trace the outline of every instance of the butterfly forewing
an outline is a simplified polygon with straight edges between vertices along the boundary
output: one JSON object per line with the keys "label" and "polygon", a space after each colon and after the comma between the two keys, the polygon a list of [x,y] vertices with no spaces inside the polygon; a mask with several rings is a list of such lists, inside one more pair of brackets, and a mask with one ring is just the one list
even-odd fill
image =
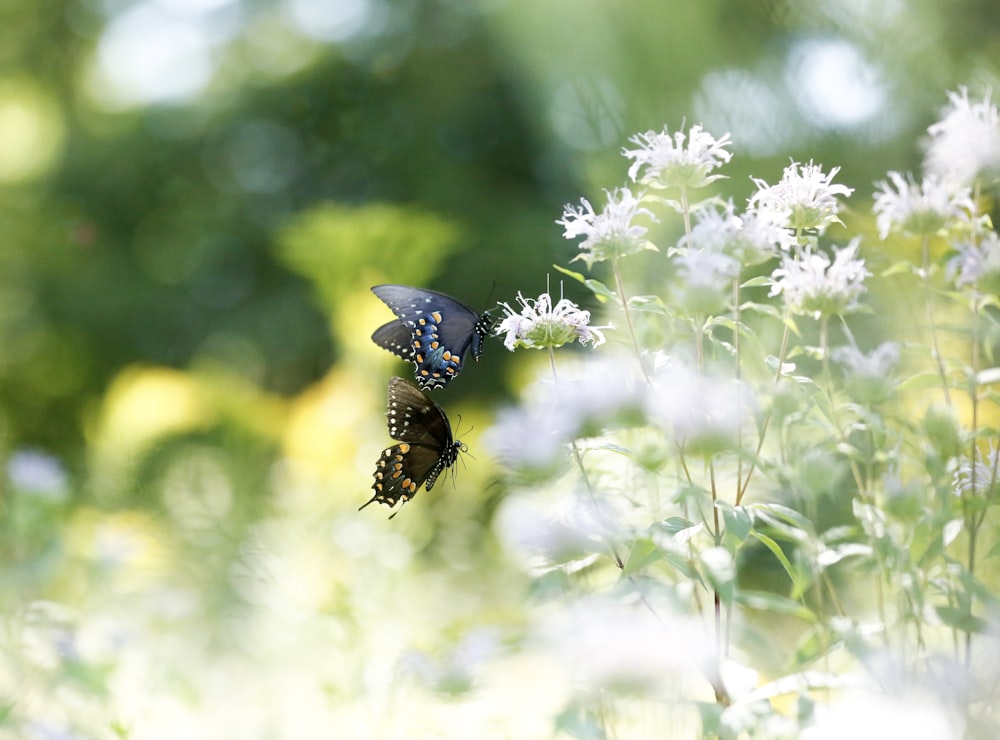
{"label": "butterfly forewing", "polygon": [[448,419],[437,404],[416,387],[403,379],[395,377],[390,379],[387,391],[387,424],[389,433],[398,443],[384,450],[376,465],[373,487],[374,495],[362,508],[375,501],[393,506],[398,502],[407,502],[424,485],[429,492],[442,471],[454,463],[462,444],[454,440]]}
{"label": "butterfly forewing", "polygon": [[[379,327],[371,337],[375,343],[414,364],[416,379],[421,388],[430,389],[442,387],[458,374],[470,349],[474,358],[478,360],[491,324],[488,313],[480,315],[458,300],[439,292],[400,285],[378,285],[371,290],[393,310],[399,320]],[[403,333],[399,326],[405,327],[407,334]]]}

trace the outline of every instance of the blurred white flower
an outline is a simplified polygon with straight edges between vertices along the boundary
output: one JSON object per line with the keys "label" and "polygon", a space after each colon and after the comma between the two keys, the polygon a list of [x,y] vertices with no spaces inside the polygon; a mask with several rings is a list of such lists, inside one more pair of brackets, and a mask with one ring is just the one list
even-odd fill
{"label": "blurred white flower", "polygon": [[899,360],[899,345],[894,342],[886,342],[881,344],[870,353],[866,354],[854,346],[844,346],[834,349],[832,353],[832,359],[843,365],[855,375],[871,378],[887,376]]}
{"label": "blurred white flower", "polygon": [[635,135],[629,140],[640,148],[633,149],[622,148],[624,157],[634,160],[628,172],[633,182],[637,182],[659,189],[674,187],[701,188],[725,176],[711,173],[718,167],[730,161],[732,154],[725,148],[732,143],[728,133],[717,139],[698,125],[693,125],[688,132],[678,131],[671,135],[666,126],[661,132],[651,131]]}
{"label": "blurred white flower", "polygon": [[54,501],[62,500],[67,496],[68,477],[60,462],[55,457],[36,450],[25,449],[12,452],[7,463],[7,475],[12,485],[16,490]]}
{"label": "blurred white flower", "polygon": [[579,247],[582,253],[573,259],[582,259],[591,267],[593,263],[627,256],[643,250],[655,250],[654,246],[643,238],[648,229],[632,221],[641,214],[657,221],[652,212],[640,206],[641,196],[637,197],[626,187],[609,191],[605,191],[608,200],[599,215],[587,200],[582,198],[580,207],[567,204],[564,208],[563,217],[555,222],[565,227],[563,235],[566,239],[584,238]]}
{"label": "blurred white flower", "polygon": [[889,174],[891,185],[885,180],[878,182],[873,210],[881,239],[885,239],[892,231],[899,230],[909,234],[930,236],[935,234],[952,220],[969,221],[975,210],[969,187],[957,185],[953,180],[944,180],[934,175],[927,175],[921,184],[916,184],[911,176],[904,177],[899,173],[892,170]]}
{"label": "blurred white flower", "polygon": [[736,258],[712,249],[686,249],[675,257],[678,278],[677,303],[688,312],[695,315],[710,315],[718,312],[728,301],[731,295],[732,280],[740,274],[740,263]]}
{"label": "blurred white flower", "polygon": [[815,165],[811,160],[807,165],[793,161],[785,170],[778,184],[771,186],[761,179],[751,178],[759,189],[749,200],[749,210],[762,214],[767,220],[777,224],[797,234],[813,231],[822,234],[828,225],[835,222],[841,223],[837,215],[839,210],[838,196],[851,196],[853,188],[831,182],[841,168],[835,166],[828,174],[824,174],[820,165]]}
{"label": "blurred white flower", "polygon": [[965,185],[971,185],[978,176],[985,174],[995,174],[1000,167],[1000,112],[990,99],[991,93],[987,91],[982,101],[974,102],[969,100],[967,87],[960,87],[958,92],[948,92],[949,103],[940,120],[929,127],[930,138],[924,163],[926,171],[939,177],[953,179]]}
{"label": "blurred white flower", "polygon": [[591,597],[579,601],[556,613],[537,628],[539,642],[552,648],[564,663],[575,683],[586,688],[614,689],[642,693],[661,691],[665,688],[685,685],[692,679],[703,680],[697,672],[698,666],[706,664],[712,649],[704,629],[693,621],[677,619],[659,620],[640,604],[626,605],[608,598]]}
{"label": "blurred white flower", "polygon": [[573,439],[598,435],[615,425],[627,420],[639,406],[639,382],[630,369],[633,364],[615,354],[602,357],[588,356],[584,362],[562,364],[558,384],[543,375],[524,391],[519,406],[501,410],[494,425],[484,433],[483,442],[504,464],[531,469],[546,468],[565,455],[566,444]]}
{"label": "blurred white flower", "polygon": [[672,434],[677,443],[690,451],[712,451],[731,448],[737,438],[740,424],[747,409],[751,408],[753,398],[750,389],[733,378],[713,377],[678,363],[669,366],[655,376],[647,391],[645,406],[652,421]]}
{"label": "blurred white flower", "polygon": [[590,314],[568,299],[562,298],[553,307],[551,295],[544,293],[536,299],[524,298],[519,292],[517,300],[521,305],[520,313],[506,303],[499,303],[506,315],[495,330],[497,336],[505,334],[504,345],[512,352],[518,347],[543,349],[551,347],[559,347],[576,339],[582,344],[592,343],[595,347],[604,343],[605,339],[601,329],[610,327],[593,327],[588,325]]}
{"label": "blurred white flower", "polygon": [[928,695],[895,696],[876,693],[872,691],[840,700],[830,706],[818,705],[813,725],[801,731],[801,740],[883,740],[890,737],[905,738],[909,740],[957,740],[966,736],[961,718]]}
{"label": "blurred white flower", "polygon": [[994,231],[988,231],[977,241],[968,241],[958,246],[956,255],[947,263],[946,274],[960,288],[972,286],[978,292],[989,294],[1000,294],[1000,239]]}
{"label": "blurred white flower", "polygon": [[786,230],[759,213],[751,211],[739,216],[735,212],[735,207],[731,199],[724,204],[708,206],[700,209],[695,213],[696,221],[690,234],[682,237],[679,242],[680,247],[707,249],[728,254],[735,258],[744,266],[758,264],[776,255],[778,248],[789,249],[793,241]]}
{"label": "blurred white flower", "polygon": [[870,274],[866,268],[864,259],[855,259],[860,239],[855,237],[845,248],[834,248],[834,258],[832,262],[826,254],[805,249],[800,254],[783,258],[782,265],[771,274],[775,282],[770,291],[770,296],[782,294],[786,304],[794,314],[811,315],[815,318],[836,316],[858,309],[858,299],[865,290],[864,279]]}
{"label": "blurred white flower", "polygon": [[955,495],[962,497],[984,496],[996,489],[1000,472],[1000,462],[998,450],[995,442],[991,442],[985,455],[981,449],[977,447],[975,463],[968,457],[963,457],[959,462],[954,477],[953,483]]}

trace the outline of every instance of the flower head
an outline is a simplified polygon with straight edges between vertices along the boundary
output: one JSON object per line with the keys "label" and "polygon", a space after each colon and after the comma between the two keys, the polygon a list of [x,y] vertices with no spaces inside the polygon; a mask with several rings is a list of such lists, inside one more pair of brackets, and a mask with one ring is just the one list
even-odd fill
{"label": "flower head", "polygon": [[962,497],[985,495],[995,489],[999,482],[998,475],[1000,468],[998,464],[998,450],[995,443],[991,442],[985,456],[981,449],[977,447],[975,461],[967,457],[962,458],[955,473],[953,483],[955,495]]}
{"label": "flower head", "polygon": [[959,288],[970,287],[981,293],[990,294],[1000,294],[1000,239],[994,231],[988,231],[981,239],[969,241],[959,246],[956,255],[948,263],[946,270],[947,274]]}
{"label": "flower head", "polygon": [[708,315],[717,312],[729,298],[729,289],[733,278],[739,276],[740,264],[737,259],[721,251],[707,248],[684,250],[676,259],[679,280],[678,303],[693,314]]}
{"label": "flower head", "polygon": [[990,92],[986,94],[981,102],[970,102],[967,88],[961,87],[958,92],[948,92],[949,103],[941,119],[929,127],[930,138],[924,164],[927,171],[939,177],[956,179],[963,184],[971,184],[979,175],[1000,169],[1000,111],[990,100]]}
{"label": "flower head", "polygon": [[731,199],[724,204],[702,207],[696,213],[696,222],[690,234],[681,238],[679,245],[683,247],[708,249],[733,256],[744,266],[758,264],[774,256],[778,248],[789,249],[792,243],[788,231],[756,212],[748,212],[739,217],[735,212],[735,207]]}
{"label": "flower head", "polygon": [[841,223],[837,215],[839,208],[837,196],[850,196],[854,189],[831,182],[840,169],[835,167],[825,175],[820,165],[814,165],[812,161],[804,165],[793,161],[785,170],[779,183],[773,186],[769,185],[762,179],[752,178],[759,190],[749,199],[750,210],[760,213],[773,222],[798,234],[813,231],[821,234],[831,222]]}
{"label": "flower head", "polygon": [[864,353],[854,345],[838,347],[832,351],[832,359],[843,366],[847,372],[846,385],[854,398],[869,403],[881,402],[891,397],[895,384],[892,371],[899,360],[899,345],[894,342],[885,342],[869,353]]}
{"label": "flower head", "polygon": [[517,299],[522,308],[519,312],[506,303],[500,303],[506,314],[494,332],[498,335],[506,334],[504,344],[512,352],[517,346],[542,349],[552,347],[558,347],[578,339],[583,344],[592,343],[595,347],[605,342],[601,329],[610,327],[589,327],[590,312],[582,309],[568,299],[562,298],[553,307],[551,295],[544,293],[536,299],[525,298],[519,293]]}
{"label": "flower head", "polygon": [[674,187],[701,188],[724,176],[711,174],[714,169],[730,160],[732,155],[726,148],[731,142],[728,133],[717,139],[707,132],[699,125],[693,125],[688,132],[678,131],[671,135],[665,126],[661,132],[650,131],[630,137],[630,141],[638,145],[637,149],[623,149],[623,156],[634,160],[629,169],[629,175],[632,180],[659,189]]}
{"label": "flower head", "polygon": [[579,246],[583,253],[574,259],[584,259],[590,268],[593,263],[625,256],[647,249],[656,248],[643,238],[647,231],[646,227],[632,223],[636,216],[643,214],[655,221],[655,216],[647,209],[640,206],[641,198],[635,196],[627,187],[606,192],[607,202],[602,212],[598,214],[586,199],[581,199],[581,206],[577,207],[567,204],[564,208],[563,217],[555,222],[565,227],[563,237],[570,239],[585,236]]}
{"label": "flower head", "polygon": [[892,185],[883,180],[879,182],[873,209],[881,238],[885,239],[891,231],[898,230],[915,235],[934,235],[952,220],[968,221],[975,210],[969,187],[957,185],[954,180],[944,180],[934,175],[927,175],[921,184],[915,183],[911,175],[905,178],[898,172],[888,172]]}
{"label": "flower head", "polygon": [[771,274],[775,282],[769,295],[783,294],[786,304],[793,313],[811,315],[815,318],[839,315],[857,308],[860,295],[865,291],[864,280],[869,274],[863,259],[855,259],[860,239],[856,238],[842,249],[834,248],[834,258],[832,262],[826,254],[805,249],[798,255],[785,257],[780,267]]}

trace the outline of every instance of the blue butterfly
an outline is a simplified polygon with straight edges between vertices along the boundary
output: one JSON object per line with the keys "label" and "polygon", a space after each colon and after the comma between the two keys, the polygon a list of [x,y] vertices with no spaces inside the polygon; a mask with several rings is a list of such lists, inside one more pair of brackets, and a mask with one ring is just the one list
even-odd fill
{"label": "blue butterfly", "polygon": [[468,353],[478,360],[483,348],[483,341],[491,329],[492,321],[487,311],[480,315],[456,299],[439,292],[407,286],[390,284],[371,287],[372,291],[393,310],[397,319],[378,328],[372,335],[372,340],[381,347],[414,364],[416,383],[424,390],[440,388],[457,376]]}

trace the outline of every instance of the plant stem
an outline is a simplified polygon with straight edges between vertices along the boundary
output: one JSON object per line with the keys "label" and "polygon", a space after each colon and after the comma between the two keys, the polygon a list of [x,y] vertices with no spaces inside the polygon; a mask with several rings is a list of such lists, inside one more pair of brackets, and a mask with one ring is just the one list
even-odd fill
{"label": "plant stem", "polygon": [[643,376],[647,384],[651,382],[642,357],[642,354],[634,328],[628,304],[628,299],[626,295],[619,265],[618,260],[614,259],[612,262],[612,268],[615,280],[617,290],[622,306],[628,330],[639,365]]}

